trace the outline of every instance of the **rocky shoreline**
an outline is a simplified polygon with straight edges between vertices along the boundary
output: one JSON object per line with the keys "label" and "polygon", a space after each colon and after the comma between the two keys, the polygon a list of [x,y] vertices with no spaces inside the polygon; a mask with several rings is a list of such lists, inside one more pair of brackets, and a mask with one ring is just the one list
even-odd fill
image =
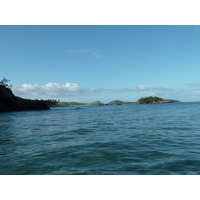
{"label": "rocky shoreline", "polygon": [[5,112],[18,111],[35,110],[50,110],[50,108],[44,103],[38,100],[31,100],[25,99],[18,97],[15,96],[10,89],[5,87],[4,85],[0,85],[0,112]]}
{"label": "rocky shoreline", "polygon": [[[172,101],[162,100],[160,101],[155,102],[157,101],[155,101],[150,104],[153,104],[166,103],[174,103]],[[139,102],[136,104],[148,104],[150,103]]]}

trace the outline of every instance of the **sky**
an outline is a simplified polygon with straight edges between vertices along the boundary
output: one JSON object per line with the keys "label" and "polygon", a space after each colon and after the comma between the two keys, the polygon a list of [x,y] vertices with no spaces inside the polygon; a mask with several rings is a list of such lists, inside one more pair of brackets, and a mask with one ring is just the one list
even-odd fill
{"label": "sky", "polygon": [[149,96],[158,96],[165,99],[176,99],[182,101],[200,101],[200,81],[199,77],[200,71],[200,26],[164,25],[96,25],[87,25],[83,26],[79,25],[47,26],[22,26],[0,25],[0,66],[1,78],[6,77],[13,85],[12,90],[15,95],[25,98],[34,99],[56,99],[62,101],[91,102],[98,100],[107,103],[113,100],[132,101],[137,101],[139,98]]}

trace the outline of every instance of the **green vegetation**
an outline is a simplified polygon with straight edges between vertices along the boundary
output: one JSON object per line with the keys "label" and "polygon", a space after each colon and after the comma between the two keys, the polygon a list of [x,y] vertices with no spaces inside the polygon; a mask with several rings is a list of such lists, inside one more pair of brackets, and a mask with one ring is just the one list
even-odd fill
{"label": "green vegetation", "polygon": [[4,77],[0,82],[0,85],[2,85],[9,89],[11,89],[13,85],[11,84],[7,84],[7,82],[11,81],[9,80]]}
{"label": "green vegetation", "polygon": [[159,101],[163,101],[165,100],[159,97],[148,96],[150,97],[140,98],[138,101],[138,103],[143,104],[155,103]]}
{"label": "green vegetation", "polygon": [[86,103],[70,102],[61,102],[56,105],[63,106],[75,106],[86,105]]}
{"label": "green vegetation", "polygon": [[114,105],[127,104],[135,104],[135,102],[126,102],[118,100],[114,100],[108,103],[110,105]]}
{"label": "green vegetation", "polygon": [[46,105],[51,106],[83,106],[100,105],[113,105],[130,104],[137,104],[135,103],[142,104],[159,103],[164,103],[179,102],[178,100],[174,100],[170,99],[166,100],[159,97],[154,97],[150,96],[148,97],[142,98],[137,101],[139,102],[126,102],[118,100],[114,100],[110,102],[107,104],[105,104],[99,101],[95,101],[90,103],[86,103],[72,102],[62,102],[58,100],[51,100],[53,99],[43,100],[41,99],[40,101],[44,102]]}
{"label": "green vegetation", "polygon": [[63,102],[59,101],[54,105],[57,106],[83,106],[98,105],[114,105],[129,104],[134,104],[137,102],[124,102],[119,100],[115,100],[113,101],[112,101],[107,104],[105,104],[99,101],[95,101],[90,103],[86,103],[70,102]]}
{"label": "green vegetation", "polygon": [[103,103],[99,101],[95,101],[93,102],[85,104],[87,105],[103,105]]}
{"label": "green vegetation", "polygon": [[125,102],[118,100],[114,100],[110,102],[109,101],[109,105],[116,105],[119,104],[117,105],[122,104]]}
{"label": "green vegetation", "polygon": [[79,106],[94,105],[103,105],[103,103],[99,101],[95,101],[90,103],[86,103],[72,102],[60,102],[60,101],[55,105],[58,106]]}
{"label": "green vegetation", "polygon": [[37,101],[39,101],[47,105],[47,106],[51,106],[56,105],[59,103],[59,100],[55,100],[51,99],[46,100],[40,99],[42,100],[34,99],[36,100],[30,99],[26,99],[16,96],[17,99],[24,102],[29,103]]}
{"label": "green vegetation", "polygon": [[56,105],[59,103],[59,100],[55,100],[51,99],[45,100],[41,99],[40,101],[44,103],[49,106]]}
{"label": "green vegetation", "polygon": [[59,102],[55,105],[58,106],[68,106],[70,105],[66,102]]}
{"label": "green vegetation", "polygon": [[147,96],[149,97],[141,98],[139,99],[137,103],[140,104],[144,104],[159,103],[168,103],[179,102],[181,101],[169,99],[163,99],[159,97],[153,96],[155,97],[151,96]]}

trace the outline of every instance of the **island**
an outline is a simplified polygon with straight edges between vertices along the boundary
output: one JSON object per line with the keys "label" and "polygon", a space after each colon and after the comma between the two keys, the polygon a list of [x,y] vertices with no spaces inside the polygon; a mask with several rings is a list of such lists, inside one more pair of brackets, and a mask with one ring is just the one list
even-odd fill
{"label": "island", "polygon": [[[53,100],[40,100],[46,103],[51,107],[56,107],[71,106],[99,106],[114,105],[130,104],[136,104],[136,102],[126,102],[118,100],[114,100],[108,103],[102,103],[102,102],[98,100],[93,102],[87,103],[71,102],[65,102]],[[54,104],[48,104],[48,102],[54,102]]]}
{"label": "island", "polygon": [[166,103],[170,103],[179,102],[181,101],[170,99],[163,99],[159,97],[153,96],[147,96],[149,97],[140,98],[137,102],[137,104],[153,104]]}
{"label": "island", "polygon": [[110,102],[107,104],[112,105],[116,105],[129,104],[135,104],[135,102],[127,102],[118,100],[114,100]]}

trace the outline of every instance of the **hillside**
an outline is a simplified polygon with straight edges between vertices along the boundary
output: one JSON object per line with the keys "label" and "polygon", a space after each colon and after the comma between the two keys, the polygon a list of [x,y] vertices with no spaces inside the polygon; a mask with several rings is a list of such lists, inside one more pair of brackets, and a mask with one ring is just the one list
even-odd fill
{"label": "hillside", "polygon": [[10,89],[3,85],[0,85],[0,112],[17,111],[34,110],[48,110],[50,109],[45,103],[38,100],[22,99],[24,98],[17,97],[12,93],[11,89]]}
{"label": "hillside", "polygon": [[126,102],[118,100],[114,100],[110,102],[105,104],[100,101],[95,101],[90,103],[86,103],[72,102],[62,102],[58,101],[56,105],[52,105],[55,106],[83,106],[98,105],[114,105],[129,104],[136,104],[136,102]]}
{"label": "hillside", "polygon": [[155,97],[151,96],[147,96],[149,97],[141,98],[137,101],[137,104],[145,104],[160,103],[169,103],[178,102],[180,101],[170,99],[170,100],[163,99],[159,97],[153,96]]}
{"label": "hillside", "polygon": [[110,105],[116,105],[123,104],[125,102],[118,100],[114,100],[108,103]]}
{"label": "hillside", "polygon": [[85,104],[87,105],[103,105],[103,103],[99,101],[95,101],[93,102]]}
{"label": "hillside", "polygon": [[127,104],[135,104],[135,102],[126,102],[118,100],[114,100],[108,103],[110,105],[114,105]]}
{"label": "hillside", "polygon": [[70,102],[59,102],[55,105],[58,106],[75,106],[86,105],[86,103]]}
{"label": "hillside", "polygon": [[72,102],[59,102],[55,105],[58,106],[79,106],[94,105],[103,105],[103,103],[99,101],[95,101],[90,103],[86,103]]}

